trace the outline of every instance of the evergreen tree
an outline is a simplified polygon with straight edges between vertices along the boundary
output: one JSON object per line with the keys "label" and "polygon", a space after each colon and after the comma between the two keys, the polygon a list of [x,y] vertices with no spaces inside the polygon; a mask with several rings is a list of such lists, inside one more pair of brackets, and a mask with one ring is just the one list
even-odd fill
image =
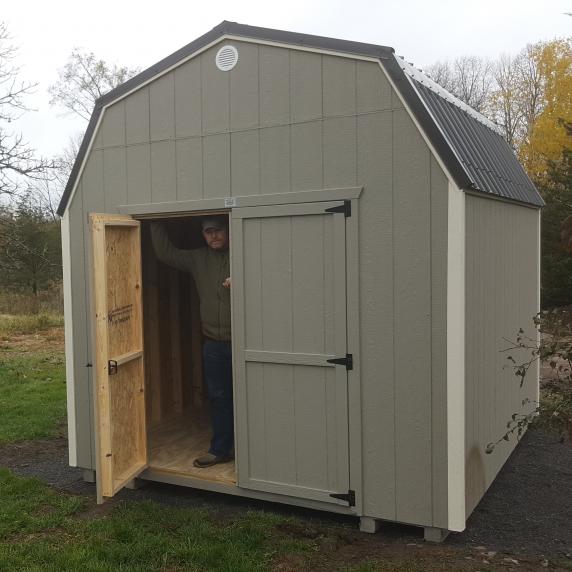
{"label": "evergreen tree", "polygon": [[[542,213],[541,239],[542,257],[542,308],[572,305],[572,257],[561,237],[571,223],[572,209],[572,144],[562,151],[559,161],[549,163],[548,175],[541,189],[546,205]],[[571,141],[572,139],[572,123],[563,124]]]}

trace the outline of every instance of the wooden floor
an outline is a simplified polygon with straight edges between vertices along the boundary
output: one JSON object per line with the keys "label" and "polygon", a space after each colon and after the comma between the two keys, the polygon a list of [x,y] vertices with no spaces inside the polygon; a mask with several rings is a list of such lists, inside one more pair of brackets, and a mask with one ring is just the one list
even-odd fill
{"label": "wooden floor", "polygon": [[204,454],[208,451],[211,437],[210,424],[208,417],[204,412],[193,410],[180,415],[167,418],[150,429],[148,440],[149,464],[150,468],[172,472],[203,479],[221,482],[228,484],[236,484],[235,466],[234,461],[205,468],[197,468],[192,465],[195,458]]}

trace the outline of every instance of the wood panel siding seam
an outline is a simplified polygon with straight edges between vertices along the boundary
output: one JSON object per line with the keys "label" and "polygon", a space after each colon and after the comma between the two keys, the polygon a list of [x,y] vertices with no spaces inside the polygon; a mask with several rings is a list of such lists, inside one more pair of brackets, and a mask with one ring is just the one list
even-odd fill
{"label": "wood panel siding seam", "polygon": [[430,487],[431,517],[431,523],[435,525],[435,508],[434,449],[436,441],[435,437],[434,418],[436,403],[436,397],[434,393],[434,378],[433,373],[434,359],[433,340],[434,336],[433,327],[434,322],[433,303],[434,297],[433,280],[434,276],[433,243],[433,225],[434,225],[432,204],[434,204],[433,195],[433,183],[432,154],[429,150],[428,155],[429,189],[428,198],[429,234],[429,289],[430,293],[429,297],[430,319],[429,330],[430,334],[429,371],[431,372],[430,379],[431,396],[430,421],[431,433],[430,460],[431,468],[429,472]]}
{"label": "wood panel siding seam", "polygon": [[294,475],[295,483],[299,485],[298,460],[298,452],[297,433],[296,429],[297,425],[296,420],[296,378],[295,369],[294,365],[290,365],[289,368],[291,373],[292,393],[292,401],[293,423],[294,430],[293,431],[294,464]]}
{"label": "wood panel siding seam", "polygon": [[292,301],[290,307],[290,351],[293,352],[295,347],[294,340],[294,330],[295,326],[294,319],[294,262],[292,250],[293,248],[293,231],[292,229],[293,225],[292,221],[292,217],[289,217],[289,256],[290,278],[290,300]]}
{"label": "wood panel siding seam", "polygon": [[178,201],[179,199],[179,178],[177,143],[177,136],[176,138],[177,130],[177,115],[176,92],[177,92],[176,85],[176,75],[174,70],[172,74],[173,92],[172,102],[173,106],[173,119],[172,136],[168,139],[173,142],[174,161],[175,177],[175,196]]}
{"label": "wood panel siding seam", "polygon": [[105,190],[106,188],[105,173],[105,158],[106,152],[105,154],[106,149],[104,148],[101,152],[101,179],[103,195],[103,212],[107,212],[106,198],[106,194]]}
{"label": "wood panel siding seam", "polygon": [[202,173],[201,198],[204,199],[205,197],[205,191],[206,183],[205,185],[206,173],[206,160],[205,145],[205,141],[206,137],[201,137],[201,167]]}
{"label": "wood panel siding seam", "polygon": [[149,175],[150,187],[149,191],[150,197],[150,203],[154,202],[153,199],[153,163],[152,159],[151,136],[151,91],[152,90],[148,89],[149,93],[149,104],[147,108],[148,114],[148,121],[149,127],[148,140],[146,143],[149,147]]}
{"label": "wood panel siding seam", "polygon": [[396,296],[396,290],[395,286],[396,278],[396,245],[395,238],[396,234],[395,223],[395,205],[397,202],[395,199],[395,174],[396,170],[395,159],[395,113],[392,109],[392,120],[391,127],[392,133],[391,137],[392,145],[391,144],[392,180],[391,184],[392,190],[392,207],[391,211],[392,229],[392,302],[393,309],[392,324],[393,335],[392,338],[392,361],[393,365],[392,376],[392,383],[393,387],[392,392],[394,397],[393,402],[393,448],[394,488],[393,502],[395,519],[397,516],[397,434],[397,401],[396,396],[397,392],[396,381],[396,346],[395,342],[396,330],[396,318],[395,314]]}
{"label": "wood panel siding seam", "polygon": [[435,444],[434,425],[433,421],[435,406],[435,399],[433,381],[433,322],[434,318],[433,313],[433,234],[433,212],[431,207],[433,203],[432,167],[431,162],[431,154],[429,151],[428,157],[429,192],[428,194],[429,244],[429,297],[430,319],[429,330],[430,334],[429,345],[430,349],[429,356],[430,386],[430,417],[429,424],[431,433],[430,442],[430,468],[429,472],[430,492],[430,499],[431,507],[430,511],[431,517],[431,524],[435,524],[434,481],[434,477],[433,473],[434,469],[434,453],[433,449]]}
{"label": "wood panel siding seam", "polygon": [[[359,148],[358,139],[358,135],[359,131],[358,122],[359,120],[357,114],[354,119],[355,144],[355,155],[354,160],[355,164],[354,175],[354,184],[357,185],[358,177],[359,155],[358,148]],[[356,87],[356,103],[357,101],[357,85]],[[356,76],[357,74],[357,64],[356,66]]]}
{"label": "wood panel siding seam", "polygon": [[[320,136],[321,140],[321,184],[323,188],[325,180],[326,176],[325,171],[325,162],[324,139],[324,121],[322,117],[321,122]],[[323,73],[322,76],[323,78]],[[322,104],[323,106],[323,101]]]}
{"label": "wood panel siding seam", "polygon": [[[288,51],[288,110],[289,124],[288,128],[289,132],[289,180],[288,187],[291,192],[292,190],[292,170],[293,172],[292,157],[293,153],[292,152],[292,51],[290,48]],[[290,225],[292,228],[292,220],[290,220]]]}
{"label": "wood panel siding seam", "polygon": [[289,119],[289,123],[291,126],[293,121],[292,112],[292,101],[293,97],[292,90],[292,50],[288,48],[288,101],[289,113],[288,112]]}
{"label": "wood panel siding seam", "polygon": [[126,148],[127,140],[127,114],[126,105],[124,102],[123,109],[123,127],[124,133],[123,137],[124,143],[124,153],[125,175],[125,181],[124,179],[126,203],[129,203],[129,190],[127,168],[127,146]]}

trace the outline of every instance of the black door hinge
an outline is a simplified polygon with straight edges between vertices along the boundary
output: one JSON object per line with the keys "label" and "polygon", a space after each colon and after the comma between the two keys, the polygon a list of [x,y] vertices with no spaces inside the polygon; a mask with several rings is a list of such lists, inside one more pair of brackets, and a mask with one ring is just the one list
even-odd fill
{"label": "black door hinge", "polygon": [[325,212],[336,213],[343,213],[346,218],[351,216],[351,201],[349,200],[345,200],[342,204],[338,206],[325,209]]}
{"label": "black door hinge", "polygon": [[92,366],[93,368],[92,363],[88,363],[90,362],[86,363],[85,367],[91,368]]}
{"label": "black door hinge", "polygon": [[355,492],[354,490],[350,490],[346,493],[334,493],[329,495],[330,497],[348,502],[349,507],[350,506],[355,506]]}
{"label": "black door hinge", "polygon": [[345,365],[347,371],[353,370],[353,355],[351,354],[346,354],[346,357],[342,358],[335,358],[327,360],[328,364],[329,363],[340,365]]}

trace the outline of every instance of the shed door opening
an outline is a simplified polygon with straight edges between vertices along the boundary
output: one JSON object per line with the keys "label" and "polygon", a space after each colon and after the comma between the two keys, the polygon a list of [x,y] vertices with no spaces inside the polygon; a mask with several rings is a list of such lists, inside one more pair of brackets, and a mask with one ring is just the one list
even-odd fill
{"label": "shed door opening", "polygon": [[235,485],[235,466],[233,461],[205,468],[198,468],[193,465],[194,460],[208,451],[211,438],[211,426],[207,391],[203,379],[202,349],[204,338],[201,328],[199,297],[194,281],[190,274],[160,261],[153,247],[150,230],[150,222],[158,222],[166,232],[171,243],[179,249],[188,250],[206,246],[201,234],[201,221],[204,213],[200,216],[174,217],[142,222],[142,243],[146,400],[148,448],[148,466],[153,469]]}
{"label": "shed door opening", "polygon": [[235,397],[238,485],[246,488],[347,505],[347,501],[338,500],[330,495],[348,493],[349,479],[347,371],[345,366],[333,364],[327,360],[346,357],[346,246],[344,213],[326,210],[341,207],[344,203],[332,202],[232,209],[231,273],[233,278],[233,331],[236,393]]}

